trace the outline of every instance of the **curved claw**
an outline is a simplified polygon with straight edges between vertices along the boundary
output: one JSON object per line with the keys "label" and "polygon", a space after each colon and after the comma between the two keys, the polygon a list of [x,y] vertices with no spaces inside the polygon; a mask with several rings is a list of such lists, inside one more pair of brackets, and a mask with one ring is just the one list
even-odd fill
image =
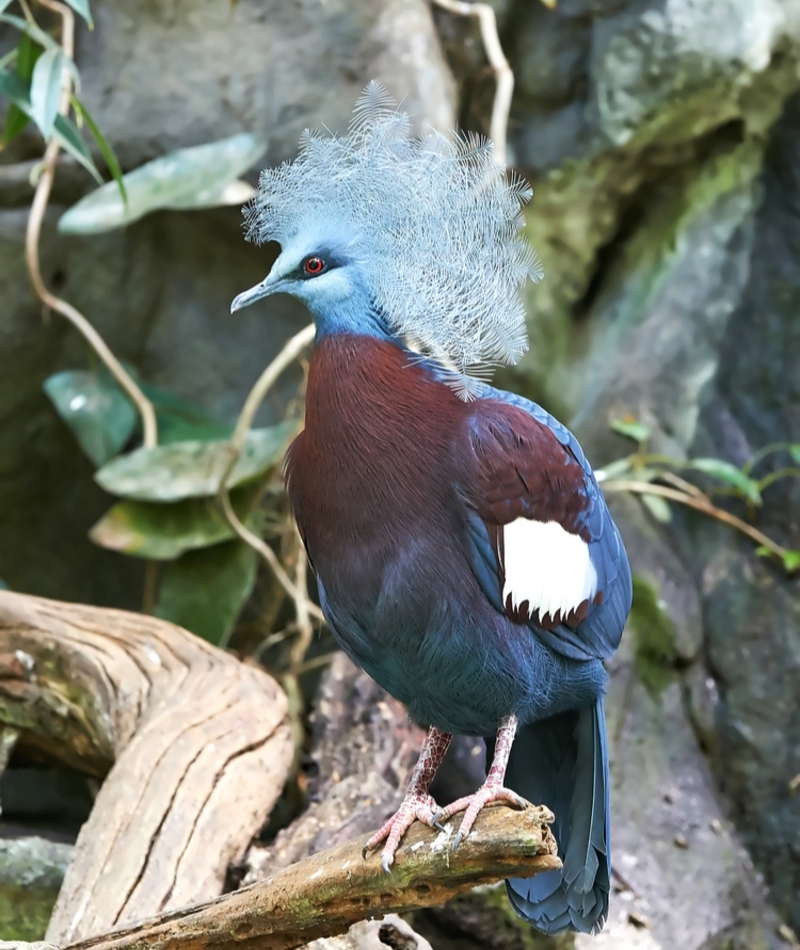
{"label": "curved claw", "polygon": [[390,868],[394,861],[395,854],[403,836],[415,821],[420,821],[429,826],[434,827],[434,809],[438,808],[432,797],[426,793],[415,792],[407,795],[397,812],[385,822],[383,826],[367,841],[361,852],[364,858],[382,842],[386,841],[381,856],[381,866],[386,873],[390,873]]}

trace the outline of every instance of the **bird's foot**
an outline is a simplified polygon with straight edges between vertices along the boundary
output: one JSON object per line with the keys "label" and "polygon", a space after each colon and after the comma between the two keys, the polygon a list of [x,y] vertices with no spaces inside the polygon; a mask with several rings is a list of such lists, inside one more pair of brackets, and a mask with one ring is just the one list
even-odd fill
{"label": "bird's foot", "polygon": [[484,785],[471,795],[461,798],[449,805],[434,816],[434,823],[439,826],[459,812],[466,811],[459,830],[453,844],[453,850],[457,849],[462,840],[469,834],[481,810],[488,804],[505,803],[522,810],[526,809],[528,803],[514,791],[501,785],[487,781]]}
{"label": "bird's foot", "polygon": [[441,827],[435,816],[439,808],[433,797],[429,794],[409,791],[395,814],[367,841],[362,852],[364,857],[385,839],[386,843],[381,853],[381,862],[384,872],[389,873],[397,849],[403,836],[415,821],[420,821],[431,827]]}

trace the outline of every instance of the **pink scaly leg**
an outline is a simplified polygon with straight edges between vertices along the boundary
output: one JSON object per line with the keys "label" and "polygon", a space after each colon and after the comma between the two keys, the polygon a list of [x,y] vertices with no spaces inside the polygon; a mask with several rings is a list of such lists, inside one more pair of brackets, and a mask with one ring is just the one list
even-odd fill
{"label": "pink scaly leg", "polygon": [[453,845],[454,850],[469,833],[478,815],[483,807],[491,803],[507,802],[523,810],[527,807],[527,802],[513,791],[504,787],[503,783],[511,749],[518,723],[517,717],[512,715],[504,720],[497,734],[494,758],[486,779],[481,788],[471,795],[457,800],[439,812],[434,818],[434,823],[439,824],[461,811],[467,810]]}
{"label": "pink scaly leg", "polygon": [[441,763],[449,746],[452,736],[431,726],[427,735],[413,772],[403,801],[397,811],[366,844],[363,850],[364,855],[386,839],[386,843],[381,854],[381,862],[384,871],[388,873],[402,837],[416,819],[432,827],[436,824],[435,815],[438,806],[428,791],[437,769]]}

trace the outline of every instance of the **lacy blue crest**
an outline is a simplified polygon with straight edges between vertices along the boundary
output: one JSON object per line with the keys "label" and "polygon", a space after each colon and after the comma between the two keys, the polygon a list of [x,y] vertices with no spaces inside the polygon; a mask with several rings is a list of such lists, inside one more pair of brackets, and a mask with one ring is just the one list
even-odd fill
{"label": "lacy blue crest", "polygon": [[529,185],[494,162],[492,141],[472,133],[448,138],[436,132],[412,137],[409,120],[383,86],[373,80],[358,101],[346,136],[305,131],[296,161],[263,171],[256,197],[245,210],[247,239],[259,243],[275,241],[284,246],[310,226],[344,236],[356,255],[373,300],[399,337],[413,341],[414,349],[448,368],[454,389],[464,398],[472,396],[474,379],[485,379],[498,364],[516,364],[528,347],[522,291],[527,278],[537,282],[543,276],[539,260],[525,238],[522,208],[532,195]]}

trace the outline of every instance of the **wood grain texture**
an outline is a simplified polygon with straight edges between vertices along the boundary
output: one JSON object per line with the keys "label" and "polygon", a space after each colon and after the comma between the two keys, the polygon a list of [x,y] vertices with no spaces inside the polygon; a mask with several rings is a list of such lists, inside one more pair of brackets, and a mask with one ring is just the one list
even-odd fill
{"label": "wood grain texture", "polygon": [[58,602],[0,591],[0,721],[20,730],[19,743],[33,753],[61,760],[91,775],[105,777],[89,819],[83,827],[45,939],[63,945],[167,911],[220,895],[229,864],[242,860],[245,850],[268,816],[288,776],[294,753],[285,697],[279,686],[262,670],[248,666],[174,625],[139,614]]}

